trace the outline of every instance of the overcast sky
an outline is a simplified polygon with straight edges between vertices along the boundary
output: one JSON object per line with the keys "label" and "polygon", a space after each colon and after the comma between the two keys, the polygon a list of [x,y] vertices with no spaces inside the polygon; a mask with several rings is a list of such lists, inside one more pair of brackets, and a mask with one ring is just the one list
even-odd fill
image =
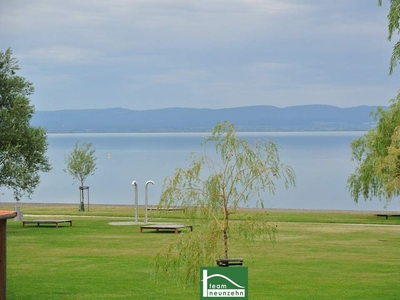
{"label": "overcast sky", "polygon": [[344,107],[363,105],[387,105],[399,90],[400,66],[391,77],[387,74],[393,43],[387,41],[387,26],[388,0],[384,0],[384,7],[377,7],[377,0],[125,0],[0,0],[0,52],[11,47],[21,66],[21,75],[33,82],[36,90],[31,99],[37,110],[48,110],[121,107],[138,110],[172,107],[219,108],[259,105],[271,105],[281,107],[308,104],[326,104]]}

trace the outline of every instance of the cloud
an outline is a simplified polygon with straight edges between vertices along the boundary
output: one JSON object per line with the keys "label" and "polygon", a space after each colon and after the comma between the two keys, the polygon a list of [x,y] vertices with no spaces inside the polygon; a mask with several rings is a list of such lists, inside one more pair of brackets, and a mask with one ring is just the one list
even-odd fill
{"label": "cloud", "polygon": [[136,83],[139,79],[140,80],[151,82],[156,85],[171,85],[186,84],[195,81],[202,81],[207,78],[209,74],[206,70],[182,69],[173,69],[161,73],[144,76],[136,76],[132,78]]}
{"label": "cloud", "polygon": [[[113,106],[151,108],[174,106],[200,107],[226,107],[246,104],[272,104],[280,106],[303,103],[368,103],[386,101],[392,97],[398,82],[397,74],[388,79],[386,70],[392,46],[386,40],[387,30],[386,9],[364,0],[206,0],[198,1],[176,0],[34,0],[0,1],[0,48],[4,49],[11,46],[19,59],[22,70],[37,87],[35,95],[39,109],[50,107],[106,107]],[[54,103],[55,98],[63,100]]]}
{"label": "cloud", "polygon": [[38,48],[34,49],[27,52],[28,53],[17,55],[21,59],[27,59],[42,62],[44,61],[49,63],[64,64],[91,64],[99,61],[102,57],[102,52],[94,50],[89,50],[75,47],[67,46],[50,46],[52,47]]}
{"label": "cloud", "polygon": [[[106,1],[89,0],[81,1],[44,0],[30,1],[14,0],[9,5],[5,5],[0,14],[0,23],[3,33],[9,35],[21,33],[29,33],[33,34],[41,32],[53,40],[61,40],[66,39],[72,43],[71,36],[76,38],[75,42],[85,43],[83,39],[88,38],[92,41],[101,44],[110,40],[131,45],[144,40],[150,43],[152,38],[169,38],[175,40],[182,38],[189,40],[200,38],[205,40],[212,38],[214,42],[236,39],[241,35],[248,34],[267,23],[271,24],[278,18],[309,11],[309,7],[291,2],[266,0],[262,1],[213,1],[209,0],[192,2],[193,1],[126,1],[116,0],[111,2]],[[263,33],[268,35],[269,31]]]}

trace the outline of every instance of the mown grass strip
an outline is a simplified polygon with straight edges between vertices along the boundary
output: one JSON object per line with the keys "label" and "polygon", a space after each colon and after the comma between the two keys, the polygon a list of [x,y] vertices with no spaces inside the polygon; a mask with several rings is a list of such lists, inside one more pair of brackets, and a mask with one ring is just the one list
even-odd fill
{"label": "mown grass strip", "polygon": [[[279,235],[276,244],[256,242],[247,247],[239,241],[232,241],[231,256],[244,257],[245,265],[249,267],[249,287],[250,299],[398,299],[398,283],[400,279],[400,263],[397,258],[400,245],[400,227],[393,224],[396,220],[375,219],[366,213],[347,214],[339,213],[333,223],[330,214],[314,212],[300,217],[295,214],[278,212],[274,217],[278,220]],[[109,222],[122,220],[109,218],[114,213],[105,212],[108,218],[73,217],[73,227],[32,226],[23,228],[21,222],[9,220],[7,226],[8,249],[7,284],[7,299],[142,299],[199,299],[198,291],[183,288],[176,285],[173,279],[163,284],[153,279],[155,253],[164,245],[179,236],[173,233],[139,232],[139,226],[110,226]],[[179,222],[170,215],[169,220]],[[279,219],[284,217],[288,220],[283,222]]]}

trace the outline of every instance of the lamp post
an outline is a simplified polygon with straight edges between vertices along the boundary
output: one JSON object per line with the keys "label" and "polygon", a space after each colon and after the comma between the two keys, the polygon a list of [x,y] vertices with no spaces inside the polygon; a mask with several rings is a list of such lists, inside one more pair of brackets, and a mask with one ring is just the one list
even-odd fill
{"label": "lamp post", "polygon": [[133,181],[131,185],[135,187],[135,222],[137,225],[138,221],[138,186],[136,181]]}
{"label": "lamp post", "polygon": [[148,221],[148,214],[147,210],[148,204],[148,186],[149,184],[153,184],[154,186],[154,182],[150,180],[145,183],[145,223],[149,222]]}

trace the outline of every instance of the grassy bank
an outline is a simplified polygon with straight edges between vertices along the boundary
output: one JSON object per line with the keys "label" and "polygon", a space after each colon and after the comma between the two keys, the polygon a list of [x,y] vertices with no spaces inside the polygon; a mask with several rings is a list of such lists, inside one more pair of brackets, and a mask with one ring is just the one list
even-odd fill
{"label": "grassy bank", "polygon": [[[153,262],[157,249],[178,237],[172,233],[154,233],[150,231],[140,234],[138,226],[110,226],[110,221],[132,221],[133,206],[90,206],[90,212],[77,212],[77,206],[23,205],[20,209],[32,219],[37,215],[69,215],[74,222],[72,227],[60,225],[61,228],[28,226],[23,228],[20,221],[9,220],[7,226],[8,263],[7,270],[7,299],[52,299],[199,299],[198,291],[185,290],[171,282],[160,284],[153,279]],[[231,256],[245,257],[245,264],[249,269],[249,287],[250,299],[398,299],[397,287],[400,280],[400,264],[398,257],[400,246],[400,226],[400,218],[375,219],[372,213],[344,212],[276,211],[268,213],[272,220],[279,221],[279,233],[276,245],[255,243],[249,249],[233,242]],[[180,212],[165,213],[149,212],[150,218],[180,222]],[[252,211],[244,211],[234,217],[239,220]],[[0,209],[14,209],[6,205]]]}

